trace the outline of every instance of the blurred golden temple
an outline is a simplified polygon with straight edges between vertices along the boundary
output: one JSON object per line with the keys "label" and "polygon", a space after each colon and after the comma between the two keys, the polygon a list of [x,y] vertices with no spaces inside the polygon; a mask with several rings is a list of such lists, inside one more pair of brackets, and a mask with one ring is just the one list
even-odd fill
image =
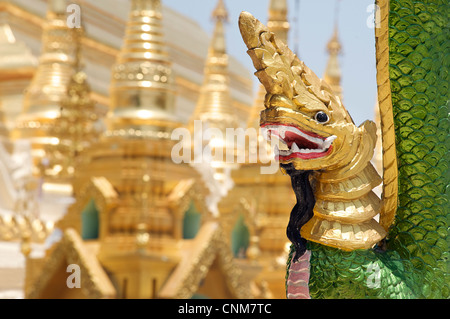
{"label": "blurred golden temple", "polygon": [[[227,52],[224,30],[228,15],[224,1],[218,0],[212,15],[215,28],[211,36],[189,18],[162,5],[160,0],[83,0],[71,8],[65,0],[32,1],[8,0],[0,3],[0,298],[285,298],[284,281],[288,242],[285,231],[295,199],[288,177],[281,173],[261,174],[260,170],[265,163],[248,161],[235,165],[200,162],[195,165],[174,162],[172,152],[177,142],[170,137],[176,128],[184,128],[194,134],[195,121],[200,120],[207,127],[224,131],[228,128],[258,128],[265,92],[263,87],[253,96],[253,75]],[[289,29],[287,0],[269,0],[268,27],[286,42]],[[339,64],[337,58],[341,48],[336,30],[327,47],[330,57],[324,77],[341,96]],[[72,13],[75,25],[79,7],[83,10],[80,28],[68,25]],[[80,276],[78,285],[70,286],[70,279],[78,271]],[[258,145],[249,141],[249,152],[258,152]]]}

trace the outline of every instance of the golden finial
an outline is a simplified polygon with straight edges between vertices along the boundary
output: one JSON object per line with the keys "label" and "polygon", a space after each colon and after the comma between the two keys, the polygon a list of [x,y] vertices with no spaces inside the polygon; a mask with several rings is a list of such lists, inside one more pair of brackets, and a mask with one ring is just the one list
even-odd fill
{"label": "golden finial", "polygon": [[338,55],[340,54],[342,47],[338,37],[338,29],[336,23],[333,34],[327,45],[327,50],[329,54],[329,58],[326,69],[324,75],[324,79],[331,87],[335,94],[339,96],[342,101],[342,99],[341,75],[341,71],[338,59]]}
{"label": "golden finial", "polygon": [[229,86],[228,57],[226,50],[224,26],[224,22],[228,14],[224,5],[223,0],[219,0],[218,4],[213,13],[215,21],[215,29],[210,44],[204,72],[205,75],[197,105],[193,115],[192,120],[201,120],[207,122],[210,126],[222,128],[225,133],[225,128],[238,127],[238,120],[233,109]]}
{"label": "golden finial", "polygon": [[336,24],[334,28],[333,34],[327,45],[327,51],[331,54],[337,55],[340,54],[342,47],[339,40],[338,35],[338,28]]}
{"label": "golden finial", "polygon": [[226,42],[225,38],[224,25],[228,20],[228,11],[227,11],[223,0],[219,0],[217,5],[212,14],[212,18],[215,23],[215,27],[212,39],[209,48],[210,52],[208,58],[215,57],[219,55],[226,55]]}
{"label": "golden finial", "polygon": [[228,21],[228,12],[226,8],[223,0],[219,0],[215,9],[213,10],[212,15],[213,20],[220,20],[226,22]]}
{"label": "golden finial", "polygon": [[174,92],[174,78],[171,67],[171,62],[165,44],[162,23],[161,4],[160,0],[133,0],[131,4],[131,10],[129,14],[124,42],[113,70],[111,89],[111,112],[108,124],[109,134],[118,131],[127,132],[144,129],[154,131],[169,130],[178,126],[180,121],[175,115]]}

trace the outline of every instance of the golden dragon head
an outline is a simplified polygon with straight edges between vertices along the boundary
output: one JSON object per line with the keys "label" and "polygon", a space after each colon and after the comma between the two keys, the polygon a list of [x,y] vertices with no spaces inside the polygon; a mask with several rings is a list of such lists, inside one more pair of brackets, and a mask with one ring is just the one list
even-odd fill
{"label": "golden dragon head", "polygon": [[242,12],[239,19],[240,31],[256,70],[255,74],[266,90],[265,109],[261,113],[260,124],[268,139],[279,138],[277,156],[281,164],[287,164],[292,163],[296,170],[326,170],[337,169],[349,164],[359,151],[360,145],[369,136],[370,144],[374,144],[376,140],[376,125],[372,122],[368,121],[357,127],[337,95],[333,93],[329,85],[319,78],[281,41],[265,26],[248,12]]}

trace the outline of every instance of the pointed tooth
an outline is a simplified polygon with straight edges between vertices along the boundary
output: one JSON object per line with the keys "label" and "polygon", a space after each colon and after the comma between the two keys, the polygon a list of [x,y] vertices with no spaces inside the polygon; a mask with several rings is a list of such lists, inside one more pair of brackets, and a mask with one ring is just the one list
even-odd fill
{"label": "pointed tooth", "polygon": [[300,152],[300,150],[296,143],[293,143],[291,147],[291,150],[293,153]]}
{"label": "pointed tooth", "polygon": [[329,148],[334,140],[338,137],[334,135],[332,136],[331,136],[326,139],[325,140],[322,144],[322,147],[325,149]]}

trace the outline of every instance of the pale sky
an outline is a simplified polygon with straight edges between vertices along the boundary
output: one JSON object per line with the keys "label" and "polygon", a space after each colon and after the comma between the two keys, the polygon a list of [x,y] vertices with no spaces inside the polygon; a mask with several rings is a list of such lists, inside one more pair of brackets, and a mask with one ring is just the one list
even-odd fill
{"label": "pale sky", "polygon": [[[290,25],[289,46],[294,50],[298,45],[298,54],[301,60],[320,77],[322,77],[328,57],[325,47],[333,32],[336,14],[336,3],[340,2],[337,17],[340,40],[343,48],[340,62],[342,74],[343,102],[358,126],[366,119],[373,119],[374,106],[376,101],[376,78],[374,29],[368,26],[373,26],[373,0],[288,0]],[[241,11],[247,11],[251,13],[263,23],[267,22],[268,0],[224,0],[229,13],[229,21],[226,32],[228,53],[238,59],[253,75],[254,69],[250,58],[246,52],[246,48],[240,36],[238,25],[238,17]],[[198,23],[211,35],[213,30],[213,23],[211,19],[211,13],[217,4],[217,0],[162,0],[163,4],[190,17]],[[258,79],[254,76],[255,90]],[[295,11],[297,1],[299,10]]]}

